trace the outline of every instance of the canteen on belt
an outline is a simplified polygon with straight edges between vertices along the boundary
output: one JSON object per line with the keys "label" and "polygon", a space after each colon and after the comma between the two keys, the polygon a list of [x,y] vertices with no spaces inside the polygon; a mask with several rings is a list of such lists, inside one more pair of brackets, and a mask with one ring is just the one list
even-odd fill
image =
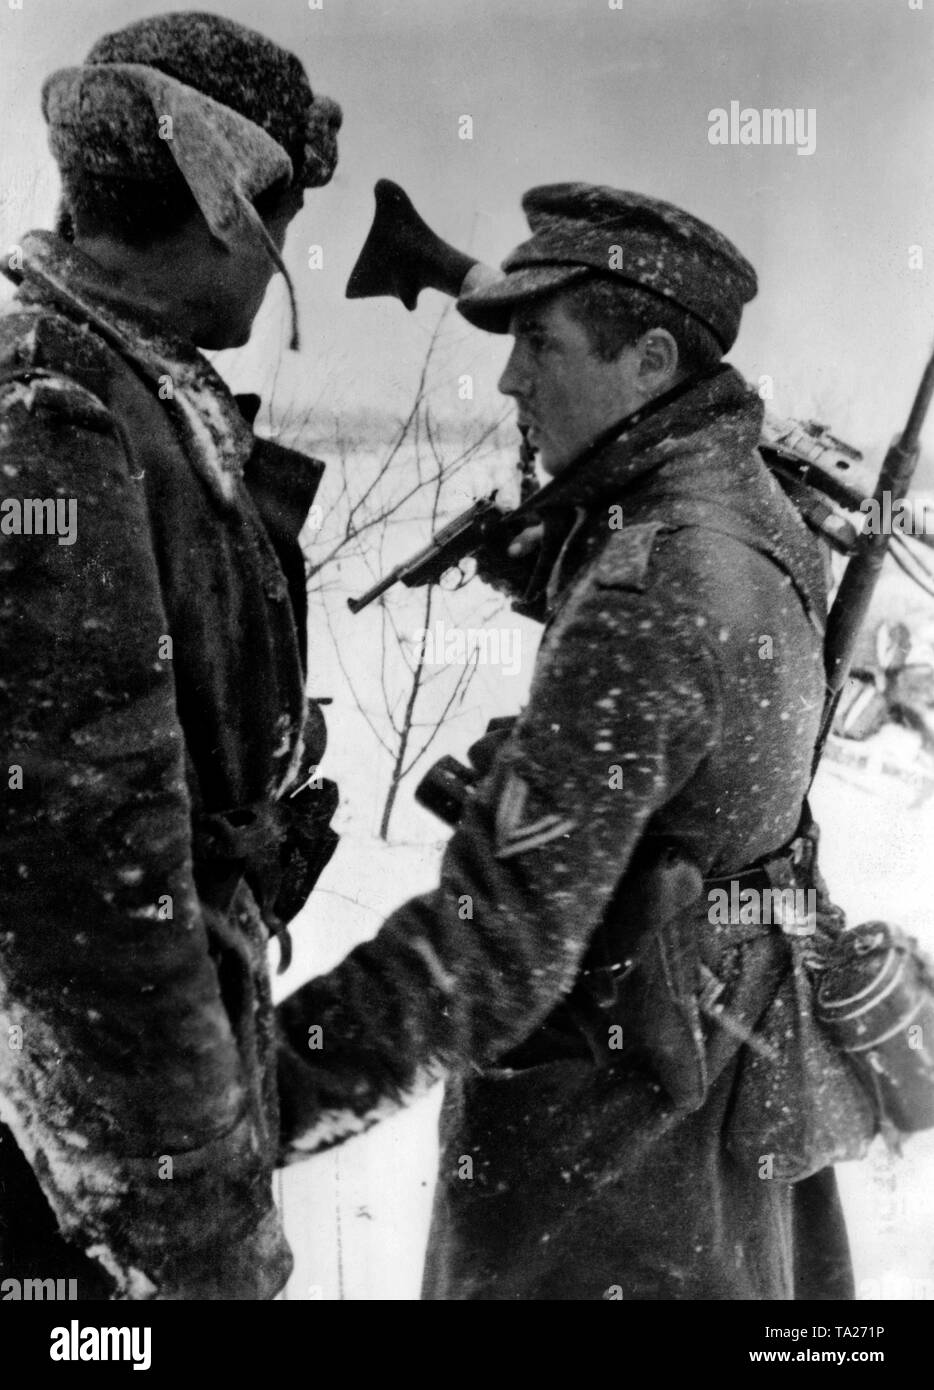
{"label": "canteen on belt", "polygon": [[916,943],[896,926],[872,920],[839,935],[817,992],[817,1015],[836,1045],[848,1056],[878,1100],[886,1119],[904,1134],[934,1127],[934,983],[929,965],[918,950]]}

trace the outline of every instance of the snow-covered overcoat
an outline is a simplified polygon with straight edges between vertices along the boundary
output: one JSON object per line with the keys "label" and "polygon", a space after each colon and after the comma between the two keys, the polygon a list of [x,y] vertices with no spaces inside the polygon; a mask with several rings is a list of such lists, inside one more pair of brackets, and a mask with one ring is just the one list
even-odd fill
{"label": "snow-covered overcoat", "polygon": [[[9,1276],[78,1276],[79,1297],[268,1298],[281,1288],[292,1265],[270,1191],[278,1128],[266,946],[270,911],[279,900],[280,798],[323,747],[311,748],[303,689],[304,575],[297,540],[321,467],[279,450],[274,465],[207,360],[120,299],[88,259],[51,233],[32,233],[22,243],[18,293],[0,319],[0,725],[3,745],[0,814],[0,1268]],[[38,499],[42,521],[23,506]]]}
{"label": "snow-covered overcoat", "polygon": [[[287,1045],[281,1061],[283,1117],[293,1155],[332,1143],[446,1075],[441,1164],[423,1294],[430,1299],[759,1299],[848,1295],[848,1257],[830,1168],[794,1188],[761,1163],[754,1132],[729,1132],[753,1033],[788,972],[788,943],[779,927],[721,929],[711,921],[707,897],[686,896],[672,924],[656,917],[657,895],[647,900],[647,868],[673,849],[707,881],[736,873],[778,849],[793,836],[800,818],[823,701],[824,580],[816,546],[757,454],[762,404],[730,367],[725,369],[635,418],[615,442],[569,472],[555,502],[543,510],[542,610],[546,623],[528,703],[479,782],[445,851],[439,889],[395,912],[373,941],[359,946],[337,969],[297,991],[278,1011]],[[699,1003],[711,975],[734,1027],[718,1026]],[[320,1053],[306,1047],[311,1025],[324,1029]]]}

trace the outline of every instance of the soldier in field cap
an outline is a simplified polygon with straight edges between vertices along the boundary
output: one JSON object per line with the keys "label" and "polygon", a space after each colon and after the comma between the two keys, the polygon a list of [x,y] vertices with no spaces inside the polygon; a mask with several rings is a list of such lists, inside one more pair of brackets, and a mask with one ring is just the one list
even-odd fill
{"label": "soldier in field cap", "polygon": [[[470,751],[477,778],[444,856],[439,888],[395,911],[378,936],[280,1007],[284,1124],[295,1156],[363,1128],[443,1075],[442,1155],[423,1294],[431,1300],[770,1299],[852,1297],[851,1270],[831,1162],[864,1150],[874,1129],[868,1102],[817,1032],[797,944],[840,929],[814,865],[815,835],[803,806],[822,709],[825,587],[817,545],[757,454],[763,403],[724,359],[757,286],[753,268],[721,233],[662,200],[581,183],[534,188],[523,200],[533,234],[504,261],[504,275],[464,295],[458,308],[476,326],[514,338],[500,384],[551,482],[541,490],[536,525],[515,543],[511,589],[545,626],[525,710]],[[777,886],[812,895],[813,912],[748,913],[729,921],[710,907],[733,882],[757,900]],[[310,1025],[323,1027],[321,1066],[304,1046]]]}
{"label": "soldier in field cap", "polygon": [[[5,775],[0,822],[0,1279],[75,1279],[78,1299],[273,1299],[292,1267],[271,1190],[279,1134],[266,939],[296,915],[332,845],[333,787],[302,790],[325,745],[320,712],[305,705],[305,577],[297,536],[315,492],[322,465],[253,437],[256,399],[235,400],[200,351],[244,344],[306,190],[326,184],[335,168],[340,108],[313,90],[300,60],[252,30],[215,15],[191,12],[153,17],[100,38],[83,62],[50,75],[41,102],[63,187],[57,232],[29,232],[3,261],[18,290],[0,321],[2,651],[0,693]],[[73,535],[25,534],[6,524],[30,497],[74,504]]]}
{"label": "soldier in field cap", "polygon": [[[603,282],[649,292],[666,301],[682,316],[690,315],[695,337],[704,332],[715,340],[707,355],[714,362],[732,347],[739,329],[743,306],[757,294],[757,279],[753,268],[726,237],[688,212],[663,201],[602,186],[568,182],[531,189],[522,200],[533,235],[511,252],[503,263],[503,276],[462,297],[457,306],[470,323],[491,332],[506,333],[515,307],[600,277]],[[627,302],[645,305],[646,299],[637,297]]]}

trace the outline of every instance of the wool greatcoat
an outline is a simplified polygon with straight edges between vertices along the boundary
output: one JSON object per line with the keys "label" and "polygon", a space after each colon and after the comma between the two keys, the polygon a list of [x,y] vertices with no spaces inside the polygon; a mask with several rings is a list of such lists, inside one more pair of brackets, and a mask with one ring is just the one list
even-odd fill
{"label": "wool greatcoat", "polygon": [[[282,799],[323,753],[323,725],[306,712],[302,666],[305,618],[304,573],[297,541],[322,465],[260,443],[206,359],[115,295],[87,258],[52,233],[24,238],[18,292],[0,320],[0,587],[2,773],[0,799],[0,1272],[5,1277],[77,1277],[79,1298],[273,1298],[292,1266],[270,1190],[279,1134],[266,947],[269,927],[296,910],[298,893],[283,904],[285,846],[299,835],[295,800],[288,835]],[[23,499],[75,500],[77,528],[72,544],[24,520]]]}
{"label": "wool greatcoat", "polygon": [[[424,1287],[426,1299],[778,1299],[851,1296],[847,1247],[831,1170],[818,1156],[799,1186],[767,1176],[755,1132],[729,1134],[753,1034],[787,973],[788,945],[780,926],[744,931],[711,926],[707,898],[683,899],[675,928],[723,988],[718,997],[742,1027],[729,1030],[698,1011],[693,982],[677,988],[678,952],[653,973],[645,961],[664,924],[642,890],[644,865],[672,845],[707,879],[729,875],[771,854],[795,835],[823,704],[824,581],[815,543],[757,455],[763,405],[732,368],[726,368],[633,418],[615,441],[571,470],[555,504],[545,509],[539,609],[546,623],[527,705],[488,763],[445,851],[438,890],[408,903],[331,973],[304,986],[280,1007],[283,1122],[293,1157],[326,1145],[369,1124],[444,1075],[442,1152]],[[307,1050],[311,1025],[323,1028],[323,1050]]]}

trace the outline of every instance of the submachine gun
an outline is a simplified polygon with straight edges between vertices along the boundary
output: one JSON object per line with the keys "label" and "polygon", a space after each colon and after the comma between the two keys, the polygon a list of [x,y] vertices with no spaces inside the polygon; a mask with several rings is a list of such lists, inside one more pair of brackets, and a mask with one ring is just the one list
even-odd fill
{"label": "submachine gun", "polygon": [[[785,420],[766,413],[759,449],[765,462],[812,529],[837,553],[854,558],[859,547],[864,510],[872,495],[862,452],[834,436],[827,426],[811,421]],[[376,209],[370,231],[347,283],[347,298],[394,296],[412,311],[422,290],[432,288],[455,297],[498,277],[498,273],[445,242],[427,226],[399,185],[384,179],[375,184]],[[399,582],[411,588],[439,582],[445,573],[456,570],[479,551],[495,553],[535,520],[536,504],[564,484],[557,478],[538,491],[528,485],[533,455],[523,438],[518,454],[523,482],[523,496],[518,506],[509,510],[498,505],[495,492],[482,498],[439,530],[425,547],[387,573],[361,596],[347,600],[352,612],[358,613]],[[898,531],[872,550],[873,556],[889,553],[916,582],[934,596],[934,576],[913,547],[934,547],[934,535],[915,527],[911,536]],[[890,508],[906,494],[911,474],[892,479],[884,466]],[[593,443],[592,450],[600,449],[620,432],[615,426]],[[918,423],[919,429],[931,392],[922,385]],[[842,631],[855,642],[859,624],[845,623]],[[834,622],[835,640],[840,641],[841,614]],[[855,590],[851,589],[848,610],[854,613]],[[832,665],[838,674],[842,662],[835,654]]]}
{"label": "submachine gun", "polygon": [[[914,525],[910,534],[866,525],[866,503],[890,516],[906,498],[918,460],[921,429],[934,391],[934,354],[924,370],[905,428],[889,449],[870,495],[860,452],[837,438],[822,424],[766,417],[759,449],[764,460],[806,521],[847,562],[829,614],[825,643],[826,699],[812,769],[816,772],[853,659],[856,641],[887,554],[928,593],[934,595],[934,576],[915,547],[934,546],[934,535]],[[898,1134],[934,1127],[934,976],[912,940],[886,922],[870,921],[843,932],[819,986],[816,1012],[839,1048],[847,1054],[878,1101],[884,1127]],[[387,179],[376,183],[374,222],[345,289],[349,299],[390,294],[412,311],[425,287],[456,297],[499,275],[440,239],[421,218],[402,189]],[[480,500],[440,530],[428,545],[348,605],[357,613],[398,582],[413,587],[434,582],[482,549],[490,555],[535,521],[536,502],[561,485],[560,475],[538,491],[529,486],[533,456],[524,441],[518,460],[524,483],[520,505],[507,511],[497,506],[495,493]],[[447,822],[455,825],[476,773],[447,757],[432,769],[415,795]],[[594,450],[611,441],[622,426],[593,443]],[[512,720],[491,724],[505,737]]]}

